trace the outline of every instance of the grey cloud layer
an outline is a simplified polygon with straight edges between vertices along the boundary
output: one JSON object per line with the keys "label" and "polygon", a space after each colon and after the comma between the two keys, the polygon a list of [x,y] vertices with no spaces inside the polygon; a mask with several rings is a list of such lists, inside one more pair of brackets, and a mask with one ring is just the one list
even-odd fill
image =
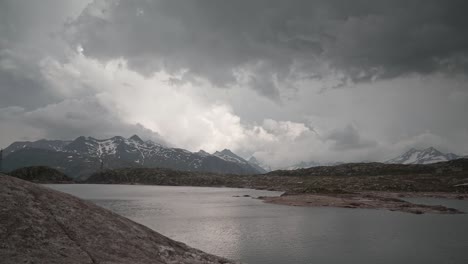
{"label": "grey cloud layer", "polygon": [[65,60],[66,43],[61,40],[60,33],[63,29],[64,21],[71,16],[76,15],[85,7],[87,2],[54,0],[35,1],[19,0],[5,0],[0,2],[0,107],[13,106],[20,106],[28,110],[45,106],[50,103],[59,102],[61,98],[48,90],[47,83],[41,74],[40,61],[47,56],[53,56]]}
{"label": "grey cloud layer", "polygon": [[0,114],[0,121],[4,127],[1,131],[2,140],[6,143],[18,140],[37,140],[38,138],[59,139],[64,139],[69,140],[83,135],[92,136],[99,138],[108,138],[116,135],[129,136],[137,134],[146,139],[150,139],[161,144],[169,145],[156,133],[144,127],[140,124],[126,124],[122,123],[119,116],[105,108],[94,98],[77,99],[65,100],[57,104],[52,104],[32,111],[28,111],[20,107],[13,107],[3,108]]}
{"label": "grey cloud layer", "polygon": [[225,86],[238,82],[238,71],[243,69],[252,73],[253,78],[248,78],[247,83],[264,95],[274,98],[278,97],[278,83],[295,78],[320,78],[335,72],[341,83],[366,81],[378,78],[390,78],[413,73],[429,74],[437,71],[465,73],[468,65],[468,36],[465,32],[468,25],[468,18],[463,11],[468,9],[468,2],[460,0],[446,1],[429,0],[393,1],[368,0],[350,1],[301,0],[285,1],[274,0],[238,1],[140,1],[136,0],[96,2],[88,7],[78,19],[68,25],[67,37],[72,44],[83,46],[85,54],[102,59],[114,58],[123,56],[129,60],[131,66],[142,72],[149,73],[162,68],[174,72],[185,70],[190,74],[207,78],[217,86]]}
{"label": "grey cloud layer", "polygon": [[[259,159],[278,167],[291,165],[300,161],[344,161],[383,160],[412,147],[435,147],[462,154],[468,154],[468,124],[465,120],[468,107],[467,70],[468,37],[466,33],[468,1],[404,0],[328,0],[253,0],[249,1],[181,0],[151,1],[147,0],[45,1],[7,0],[0,2],[0,145],[5,146],[15,140],[24,139],[55,138],[70,139],[84,134],[100,138],[117,135],[129,136],[136,133],[147,139],[165,140],[181,148],[212,150],[230,148],[246,157],[254,153]],[[339,86],[346,88],[323,91],[322,87]]]}

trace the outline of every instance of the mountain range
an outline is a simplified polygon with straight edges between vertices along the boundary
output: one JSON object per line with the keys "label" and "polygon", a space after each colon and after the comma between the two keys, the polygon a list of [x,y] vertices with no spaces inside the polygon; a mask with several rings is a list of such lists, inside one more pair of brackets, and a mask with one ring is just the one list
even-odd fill
{"label": "mountain range", "polygon": [[[444,153],[432,147],[424,149],[420,150],[413,148],[394,158],[383,162],[389,164],[429,164],[433,163],[453,160],[461,158],[468,158],[468,156],[461,156],[451,153]],[[322,162],[310,161],[306,162],[302,161],[302,162],[286,167],[279,169],[282,170],[293,170],[309,168],[323,166],[333,166],[337,165],[344,164],[343,162]],[[263,164],[258,163],[253,156],[249,162],[253,163],[268,169],[266,171],[272,171],[270,168]]]}
{"label": "mountain range", "polygon": [[[271,171],[269,165],[259,162],[253,155],[248,161],[227,149],[210,154],[202,150],[194,152],[179,148],[172,148],[150,141],[144,141],[137,134],[129,138],[118,136],[107,139],[98,139],[82,136],[72,140],[52,140],[24,141],[14,142],[4,150],[3,167],[4,171],[11,171],[22,167],[33,166],[48,166],[59,170],[72,177],[83,179],[102,169],[133,168],[166,168],[184,171],[209,172],[227,174],[259,174]],[[462,157],[452,153],[443,153],[432,147],[421,150],[413,148],[399,156],[383,162],[389,164],[427,164],[457,159]],[[333,163],[321,163],[313,161],[309,162],[302,162],[283,169],[290,170],[322,166],[330,166],[342,164],[337,162]]]}
{"label": "mountain range", "polygon": [[51,167],[59,170],[74,178],[85,178],[93,173],[102,169],[112,169],[128,167],[167,168],[185,171],[211,172],[229,174],[255,174],[266,172],[256,165],[250,163],[227,149],[210,154],[202,150],[198,152],[191,152],[184,149],[167,147],[151,141],[145,141],[136,135],[129,138],[117,136],[104,140],[81,136],[72,141],[52,140],[46,140],[14,142],[4,150],[3,167],[7,172],[21,167],[42,165]]}
{"label": "mountain range", "polygon": [[307,162],[302,161],[302,162],[295,164],[284,169],[287,170],[293,170],[307,168],[323,166],[333,166],[343,164],[343,162],[324,162],[326,163],[317,162],[313,161]]}
{"label": "mountain range", "polygon": [[399,156],[389,160],[384,163],[391,164],[429,164],[439,162],[454,160],[462,157],[452,153],[443,153],[432,147],[420,150],[413,148]]}

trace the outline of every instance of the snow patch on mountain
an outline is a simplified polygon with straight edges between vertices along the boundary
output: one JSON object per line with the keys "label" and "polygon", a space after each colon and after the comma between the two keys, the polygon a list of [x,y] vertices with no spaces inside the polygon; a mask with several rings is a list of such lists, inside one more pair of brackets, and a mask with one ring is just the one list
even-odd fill
{"label": "snow patch on mountain", "polygon": [[218,151],[214,152],[213,155],[222,159],[226,161],[231,162],[243,164],[248,164],[248,162],[244,159],[235,154],[231,151],[227,149],[225,149],[220,152]]}
{"label": "snow patch on mountain", "polygon": [[385,163],[390,164],[429,164],[439,162],[447,161],[457,159],[462,157],[452,153],[443,153],[432,147],[430,147],[425,149],[421,150],[413,148],[399,156],[394,158],[390,160],[385,161]]}
{"label": "snow patch on mountain", "polygon": [[211,155],[207,152],[203,150],[201,150],[196,153],[196,154],[201,155],[199,156],[206,157]]}
{"label": "snow patch on mountain", "polygon": [[[10,145],[5,151],[6,154],[15,152],[19,149],[34,152],[34,149],[46,149],[58,153],[62,153],[66,159],[67,163],[72,161],[77,164],[92,163],[95,170],[101,166],[105,169],[111,168],[132,167],[159,167],[190,171],[202,171],[219,173],[250,174],[262,173],[262,171],[227,149],[217,152],[212,155],[204,151],[194,152],[194,153],[184,149],[166,147],[151,141],[144,141],[135,134],[131,138],[126,138],[118,136],[107,139],[96,139],[92,137],[87,137],[81,136],[72,141],[48,141],[24,142],[16,142]],[[62,164],[52,166],[64,168],[68,165]],[[76,164],[78,171],[80,166]],[[94,169],[89,168],[90,172]],[[50,155],[46,153],[44,155]]]}

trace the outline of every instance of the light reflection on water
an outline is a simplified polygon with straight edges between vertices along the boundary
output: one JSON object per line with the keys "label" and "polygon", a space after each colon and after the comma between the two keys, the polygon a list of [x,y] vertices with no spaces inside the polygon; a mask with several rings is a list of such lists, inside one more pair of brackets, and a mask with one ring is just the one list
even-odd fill
{"label": "light reflection on water", "polygon": [[[280,193],[245,189],[120,185],[48,185],[51,187],[92,201],[117,213],[132,219],[174,239],[211,253],[248,263],[257,264],[295,263],[299,264],[318,263],[468,263],[468,215],[418,215],[380,210],[294,207],[266,204],[261,201],[247,197],[232,197],[247,195],[255,197],[279,195]],[[463,210],[468,211],[468,201],[436,200],[420,200],[419,202],[437,202]]]}

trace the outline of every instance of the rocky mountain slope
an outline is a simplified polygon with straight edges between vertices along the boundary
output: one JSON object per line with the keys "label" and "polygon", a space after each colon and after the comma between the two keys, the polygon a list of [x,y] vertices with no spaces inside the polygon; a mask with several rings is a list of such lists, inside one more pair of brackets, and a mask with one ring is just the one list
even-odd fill
{"label": "rocky mountain slope", "polygon": [[136,135],[129,138],[117,137],[101,140],[90,137],[79,137],[73,141],[41,140],[33,142],[15,142],[4,150],[4,169],[8,171],[22,167],[43,165],[55,168],[75,178],[80,177],[86,177],[102,168],[107,169],[130,167],[146,167],[150,168],[159,167],[187,171],[194,171],[239,174],[254,174],[263,172],[227,149],[212,155],[204,151],[192,152],[178,148],[171,148],[149,141],[144,141]]}
{"label": "rocky mountain slope", "polygon": [[34,142],[26,141],[21,141],[15,142],[13,143],[4,150],[4,155],[7,156],[7,155],[20,150],[24,148],[33,148],[49,150],[54,151],[63,151],[65,146],[72,142],[70,141],[53,140],[49,140],[41,139],[43,140],[33,141]]}
{"label": "rocky mountain slope", "polygon": [[5,264],[22,263],[67,263],[71,264],[86,263],[148,263],[161,264],[166,263],[209,264],[234,263],[225,259],[208,254],[172,240],[148,228],[100,207],[72,196],[15,178],[0,174],[0,231],[0,262]]}
{"label": "rocky mountain slope", "polygon": [[389,164],[429,164],[439,162],[448,161],[460,158],[462,157],[456,155],[452,153],[443,153],[432,147],[426,149],[420,150],[413,148],[399,156],[385,162]]}
{"label": "rocky mountain slope", "polygon": [[225,148],[222,152],[216,151],[213,155],[218,157],[226,161],[237,163],[243,165],[245,168],[252,167],[258,172],[256,173],[264,173],[268,172],[265,169],[258,165],[258,161],[254,160],[256,158],[252,159],[253,157],[248,161],[235,154],[231,151]]}

